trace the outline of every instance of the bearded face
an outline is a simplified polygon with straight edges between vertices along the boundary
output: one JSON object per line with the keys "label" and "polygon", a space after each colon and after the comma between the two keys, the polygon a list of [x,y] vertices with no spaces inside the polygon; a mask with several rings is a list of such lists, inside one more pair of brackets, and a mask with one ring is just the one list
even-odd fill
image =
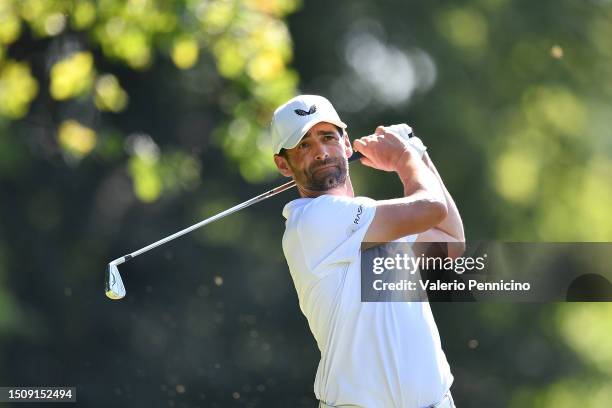
{"label": "bearded face", "polygon": [[297,169],[293,168],[294,174],[296,181],[307,189],[313,191],[322,192],[344,185],[348,170],[348,160],[344,157],[330,157],[318,162],[314,162],[301,172]]}
{"label": "bearded face", "polygon": [[275,161],[282,174],[293,177],[301,190],[308,191],[312,193],[324,193],[329,190],[344,186],[348,176],[348,168],[347,149],[350,149],[350,144],[343,130],[329,123],[321,122],[311,128],[294,148],[282,151],[275,157]]}

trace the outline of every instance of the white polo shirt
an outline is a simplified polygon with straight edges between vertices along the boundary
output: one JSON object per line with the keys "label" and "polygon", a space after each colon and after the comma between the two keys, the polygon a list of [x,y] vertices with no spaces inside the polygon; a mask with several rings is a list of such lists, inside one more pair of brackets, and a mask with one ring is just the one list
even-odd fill
{"label": "white polo shirt", "polygon": [[[324,195],[314,199],[304,198],[293,200],[284,207],[283,214],[287,220],[283,241],[283,249],[298,296],[300,307],[307,319],[321,354],[314,386],[316,398],[330,405],[350,404],[368,408],[422,408],[440,401],[453,382],[453,377],[441,347],[439,335],[429,304],[425,302],[394,302],[362,303],[360,297],[360,245],[375,214],[376,201],[362,197],[357,198]],[[417,237],[413,235],[404,239],[411,243]]]}

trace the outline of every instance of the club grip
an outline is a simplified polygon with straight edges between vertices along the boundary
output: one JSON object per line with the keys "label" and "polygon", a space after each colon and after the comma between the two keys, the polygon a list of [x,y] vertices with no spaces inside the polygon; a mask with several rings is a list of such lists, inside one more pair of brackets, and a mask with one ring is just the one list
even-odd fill
{"label": "club grip", "polygon": [[[352,156],[348,159],[349,163],[352,162],[359,160],[364,157],[360,152],[354,152]],[[414,134],[412,131],[408,136],[409,138],[414,136]]]}

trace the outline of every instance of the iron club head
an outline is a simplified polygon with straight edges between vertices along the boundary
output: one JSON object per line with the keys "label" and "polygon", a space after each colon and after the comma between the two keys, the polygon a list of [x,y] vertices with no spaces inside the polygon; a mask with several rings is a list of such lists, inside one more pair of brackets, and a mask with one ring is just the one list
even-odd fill
{"label": "iron club head", "polygon": [[115,300],[121,299],[126,295],[126,291],[119,272],[117,265],[112,261],[107,267],[106,275],[105,280],[105,293],[108,298]]}

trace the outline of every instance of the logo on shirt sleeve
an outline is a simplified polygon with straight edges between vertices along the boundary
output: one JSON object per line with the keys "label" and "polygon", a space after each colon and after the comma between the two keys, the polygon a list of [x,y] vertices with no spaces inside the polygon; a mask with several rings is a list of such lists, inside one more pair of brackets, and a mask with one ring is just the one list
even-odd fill
{"label": "logo on shirt sleeve", "polygon": [[356,231],[359,227],[359,223],[360,223],[363,212],[363,205],[360,204],[357,209],[357,212],[353,222],[348,228],[348,235],[350,235]]}
{"label": "logo on shirt sleeve", "polygon": [[353,223],[356,225],[358,225],[360,221],[362,213],[363,213],[363,205],[360,204],[358,207],[356,216]]}

